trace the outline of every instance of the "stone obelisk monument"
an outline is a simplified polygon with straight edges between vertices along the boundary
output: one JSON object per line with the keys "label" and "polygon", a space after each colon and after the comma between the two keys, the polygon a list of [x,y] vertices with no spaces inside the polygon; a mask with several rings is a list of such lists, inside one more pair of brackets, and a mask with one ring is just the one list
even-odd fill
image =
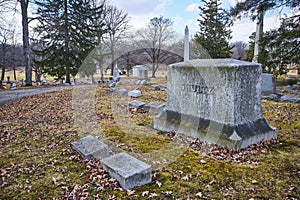
{"label": "stone obelisk monument", "polygon": [[190,61],[189,60],[189,30],[187,25],[185,29],[184,44],[184,62]]}

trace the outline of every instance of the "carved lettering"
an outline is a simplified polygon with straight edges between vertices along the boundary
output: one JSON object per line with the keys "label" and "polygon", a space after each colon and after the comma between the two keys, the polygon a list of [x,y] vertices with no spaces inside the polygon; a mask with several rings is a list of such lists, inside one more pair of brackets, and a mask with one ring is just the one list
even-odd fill
{"label": "carved lettering", "polygon": [[182,87],[182,91],[189,92],[193,92],[199,94],[205,94],[212,95],[214,90],[214,88],[212,87],[210,88],[206,86],[206,85],[202,83],[198,83],[194,84],[186,83],[188,84],[182,84],[181,87]]}

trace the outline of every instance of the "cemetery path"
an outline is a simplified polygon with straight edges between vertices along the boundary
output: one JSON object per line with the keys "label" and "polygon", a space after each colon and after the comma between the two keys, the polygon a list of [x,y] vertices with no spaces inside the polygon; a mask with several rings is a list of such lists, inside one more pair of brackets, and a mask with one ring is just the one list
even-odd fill
{"label": "cemetery path", "polygon": [[54,86],[56,87],[42,88],[25,89],[13,90],[8,90],[0,91],[0,106],[9,102],[23,97],[30,96],[38,94],[42,94],[44,93],[51,92],[63,89],[72,88],[76,86]]}

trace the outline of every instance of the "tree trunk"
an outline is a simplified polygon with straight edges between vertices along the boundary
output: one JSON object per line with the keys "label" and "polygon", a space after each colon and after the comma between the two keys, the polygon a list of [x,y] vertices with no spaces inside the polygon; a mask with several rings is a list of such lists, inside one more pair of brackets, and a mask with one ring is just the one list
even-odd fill
{"label": "tree trunk", "polygon": [[1,80],[4,80],[5,78],[5,50],[6,52],[5,48],[5,44],[2,43],[2,56],[1,54],[2,62],[1,63],[2,67],[2,71]]}
{"label": "tree trunk", "polygon": [[13,66],[14,80],[16,81],[17,80],[16,73],[16,68],[14,63],[13,65],[15,66]]}
{"label": "tree trunk", "polygon": [[156,64],[154,63],[152,63],[152,76],[150,77],[155,78],[155,74],[156,72],[155,67],[156,69]]}
{"label": "tree trunk", "polygon": [[112,60],[111,69],[111,76],[115,75],[114,74],[114,55],[115,57],[114,52],[114,48],[112,44],[111,49]]}
{"label": "tree trunk", "polygon": [[67,56],[66,57],[66,78],[65,83],[71,84],[70,77],[70,64],[69,60],[70,55],[69,50],[69,45],[70,39],[68,25],[68,0],[64,0],[64,5],[65,19],[64,17],[65,23],[65,29],[66,33],[65,44],[65,51]]}
{"label": "tree trunk", "polygon": [[25,85],[28,86],[32,86],[32,69],[30,63],[30,54],[29,39],[28,20],[28,11],[27,13],[28,8],[29,0],[20,0],[21,5],[22,17],[23,38],[23,46],[25,58]]}
{"label": "tree trunk", "polygon": [[257,19],[256,30],[255,45],[254,50],[254,54],[252,62],[258,63],[258,58],[260,53],[261,45],[260,47],[260,42],[262,38],[263,34],[263,26],[264,12],[262,11],[261,10],[258,14]]}
{"label": "tree trunk", "polygon": [[15,82],[17,80],[16,73],[16,57],[15,59],[16,55],[15,57],[16,52],[15,54],[16,50],[16,46],[17,45],[13,44],[13,48],[12,61],[13,73]]}
{"label": "tree trunk", "polygon": [[1,80],[4,80],[5,76],[5,65],[3,63],[2,68]]}
{"label": "tree trunk", "polygon": [[104,73],[103,66],[101,66],[100,72],[101,70],[101,75],[100,79],[103,84],[104,80]]}

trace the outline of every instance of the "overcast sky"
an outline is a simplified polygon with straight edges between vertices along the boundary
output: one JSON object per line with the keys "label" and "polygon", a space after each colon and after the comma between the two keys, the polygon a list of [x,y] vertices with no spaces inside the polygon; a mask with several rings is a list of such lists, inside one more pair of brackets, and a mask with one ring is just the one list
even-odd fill
{"label": "overcast sky", "polygon": [[[194,0],[109,0],[111,4],[128,13],[131,18],[131,23],[132,27],[137,29],[146,26],[150,19],[161,15],[172,20],[174,23],[174,27],[176,32],[183,36],[185,26],[188,25],[190,30],[190,34],[193,35],[199,30],[197,20],[199,17],[199,11],[198,7],[200,1]],[[255,32],[255,22],[250,21],[250,20],[246,18],[234,22],[234,26],[232,28],[232,36],[233,34],[232,42],[241,40],[247,42],[252,32]],[[278,27],[280,21],[278,15],[278,11],[268,12],[265,18],[265,24],[264,31],[274,28]],[[235,0],[221,0],[222,7],[228,9],[235,5]]]}

